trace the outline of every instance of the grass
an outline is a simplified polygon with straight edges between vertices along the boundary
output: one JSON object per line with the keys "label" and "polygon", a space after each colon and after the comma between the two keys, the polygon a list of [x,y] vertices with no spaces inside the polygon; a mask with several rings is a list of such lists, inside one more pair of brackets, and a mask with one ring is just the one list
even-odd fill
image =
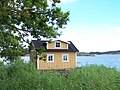
{"label": "grass", "polygon": [[74,87],[71,89],[75,90],[73,89],[78,90],[120,90],[120,72],[118,71],[114,68],[108,68],[104,66],[90,65],[92,66],[87,66],[79,68],[75,70],[71,71],[68,77],[68,80],[71,80],[69,81],[73,84],[70,84]]}
{"label": "grass", "polygon": [[18,60],[14,63],[7,66],[5,66],[2,64],[0,64],[0,90],[120,90],[120,71],[118,71],[114,68],[110,68],[103,66],[92,65],[88,66],[84,66],[73,70],[67,71],[67,75],[63,73],[59,73],[58,71],[42,71],[38,72],[33,66],[31,63],[27,64],[23,63],[23,62]]}

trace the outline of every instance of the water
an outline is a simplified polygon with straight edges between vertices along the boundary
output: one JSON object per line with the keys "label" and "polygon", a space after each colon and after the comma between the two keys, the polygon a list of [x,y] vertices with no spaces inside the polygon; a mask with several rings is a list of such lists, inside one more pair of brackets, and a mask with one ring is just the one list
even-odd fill
{"label": "water", "polygon": [[30,60],[30,56],[21,56],[21,59],[26,63],[28,63]]}
{"label": "water", "polygon": [[99,65],[103,65],[109,67],[114,67],[120,70],[120,55],[118,54],[116,55],[103,55],[89,56],[78,56],[77,59],[77,66],[80,67],[82,66],[94,64]]}
{"label": "water", "polygon": [[[21,56],[21,59],[26,63],[28,63],[30,60],[30,56]],[[6,58],[0,58],[0,61],[2,61]],[[6,64],[10,62],[8,61],[6,62],[3,63]]]}

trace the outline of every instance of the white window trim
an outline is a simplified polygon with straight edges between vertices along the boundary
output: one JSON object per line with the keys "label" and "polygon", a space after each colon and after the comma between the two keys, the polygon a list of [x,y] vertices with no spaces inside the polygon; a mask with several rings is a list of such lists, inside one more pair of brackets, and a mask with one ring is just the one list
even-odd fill
{"label": "white window trim", "polygon": [[37,55],[37,70],[39,70],[40,69],[39,64],[39,55]]}
{"label": "white window trim", "polygon": [[[47,62],[54,62],[54,54],[47,54]],[[51,56],[53,57],[53,60],[52,61],[48,61],[48,57]]]}
{"label": "white window trim", "polygon": [[[66,54],[62,54],[62,62],[69,62],[69,54]],[[63,57],[66,55],[67,55],[67,61],[63,60]]]}
{"label": "white window trim", "polygon": [[68,48],[68,43],[67,45],[67,50]]}
{"label": "white window trim", "polygon": [[[56,41],[55,44],[55,48],[58,48],[56,49],[61,48],[61,42],[60,41]],[[56,47],[56,43],[60,43],[60,47]]]}

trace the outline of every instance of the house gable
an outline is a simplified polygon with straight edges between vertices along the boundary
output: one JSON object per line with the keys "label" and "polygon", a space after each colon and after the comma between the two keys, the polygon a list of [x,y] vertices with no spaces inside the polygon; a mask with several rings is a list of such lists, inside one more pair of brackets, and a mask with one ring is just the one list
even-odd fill
{"label": "house gable", "polygon": [[48,42],[47,45],[47,49],[68,49],[68,45],[69,43],[59,40],[55,40],[57,41]]}

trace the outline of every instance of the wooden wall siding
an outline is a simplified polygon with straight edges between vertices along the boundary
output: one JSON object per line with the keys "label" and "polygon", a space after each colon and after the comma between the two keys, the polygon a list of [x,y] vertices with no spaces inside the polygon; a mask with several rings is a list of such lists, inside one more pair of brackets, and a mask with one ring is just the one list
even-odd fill
{"label": "wooden wall siding", "polygon": [[50,42],[52,43],[48,43],[48,49],[67,49],[67,43],[61,42],[61,48],[55,48],[55,46],[56,42]]}
{"label": "wooden wall siding", "polygon": [[[39,60],[39,66],[41,70],[50,69],[64,69],[75,68],[76,66],[76,53],[74,52],[55,52],[51,53],[45,53],[48,54],[54,54],[54,62],[49,62],[41,60]],[[62,62],[62,54],[69,54],[69,62]]]}

